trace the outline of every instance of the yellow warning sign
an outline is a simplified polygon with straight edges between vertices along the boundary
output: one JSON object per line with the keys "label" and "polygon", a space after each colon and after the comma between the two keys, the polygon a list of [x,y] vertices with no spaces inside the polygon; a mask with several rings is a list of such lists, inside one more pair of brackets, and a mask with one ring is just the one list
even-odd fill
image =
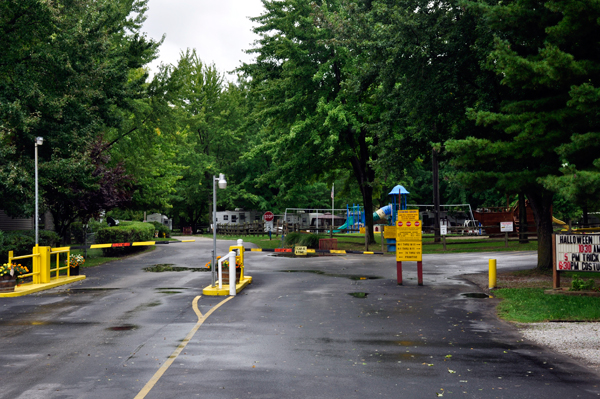
{"label": "yellow warning sign", "polygon": [[395,239],[396,237],[396,226],[385,226],[384,229],[384,238],[387,239]]}
{"label": "yellow warning sign", "polygon": [[399,210],[397,220],[400,221],[418,221],[419,219],[419,211],[417,210]]}
{"label": "yellow warning sign", "polygon": [[418,210],[412,211],[398,211],[398,220],[396,223],[396,255],[397,261],[422,261],[422,223],[418,218]]}
{"label": "yellow warning sign", "polygon": [[298,256],[302,256],[307,255],[307,247],[305,246],[296,246],[295,249],[295,255]]}

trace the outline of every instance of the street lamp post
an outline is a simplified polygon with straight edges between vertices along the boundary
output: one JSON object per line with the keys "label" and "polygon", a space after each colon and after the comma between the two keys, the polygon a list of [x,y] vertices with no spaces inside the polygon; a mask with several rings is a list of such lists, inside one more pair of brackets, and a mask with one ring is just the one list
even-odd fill
{"label": "street lamp post", "polygon": [[217,200],[216,192],[216,188],[217,182],[220,189],[225,189],[227,185],[224,174],[220,173],[219,177],[213,176],[213,223],[212,227],[213,231],[213,245],[211,269],[212,275],[212,282],[211,286],[215,288],[216,276],[216,239],[216,198]]}
{"label": "street lamp post", "polygon": [[38,223],[39,219],[38,206],[38,146],[43,144],[43,137],[36,137],[35,144],[35,242],[36,248],[38,245],[39,236]]}

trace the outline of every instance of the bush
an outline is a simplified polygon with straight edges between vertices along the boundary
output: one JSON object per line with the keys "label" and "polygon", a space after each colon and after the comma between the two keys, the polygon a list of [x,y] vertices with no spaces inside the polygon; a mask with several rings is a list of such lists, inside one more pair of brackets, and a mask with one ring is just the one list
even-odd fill
{"label": "bush", "polygon": [[169,238],[171,237],[171,232],[167,226],[158,222],[154,221],[155,222],[150,222],[154,225],[155,229],[159,231],[159,237],[162,238],[164,237]]}
{"label": "bush", "polygon": [[302,236],[302,234],[298,232],[294,232],[287,234],[285,237],[284,244],[287,246],[293,246],[297,244],[301,240]]}
{"label": "bush", "polygon": [[[101,228],[96,231],[96,244],[111,243],[121,243],[145,241],[151,241],[153,237],[154,227],[151,223],[135,222],[123,222],[118,226]],[[104,256],[118,256],[143,250],[146,247],[119,247],[117,248],[103,248],[103,252]]]}
{"label": "bush", "polygon": [[570,291],[581,291],[592,290],[594,287],[594,280],[589,278],[588,282],[577,276],[575,276],[572,278]]}
{"label": "bush", "polygon": [[323,235],[311,234],[303,234],[299,242],[298,241],[298,245],[303,246],[314,249],[318,249],[319,247],[319,239],[323,238],[327,238],[327,237]]}
{"label": "bush", "polygon": [[[32,249],[35,245],[35,230],[17,230],[13,231],[0,231],[0,257],[2,257],[2,264],[8,259],[8,252],[13,251],[15,256],[27,255],[32,253]],[[45,246],[56,247],[60,242],[60,238],[58,234],[52,231],[44,230],[39,230],[39,246]]]}

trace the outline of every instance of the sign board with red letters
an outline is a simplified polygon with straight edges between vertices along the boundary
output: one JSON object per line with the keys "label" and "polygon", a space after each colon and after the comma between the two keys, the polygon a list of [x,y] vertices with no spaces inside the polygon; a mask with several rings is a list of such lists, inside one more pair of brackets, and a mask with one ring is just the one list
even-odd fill
{"label": "sign board with red letters", "polygon": [[422,261],[422,223],[419,219],[419,215],[418,210],[399,210],[396,226],[396,259],[398,262],[407,261]]}
{"label": "sign board with red letters", "polygon": [[600,272],[600,235],[582,234],[555,234],[556,262],[556,270],[561,271],[585,271]]}
{"label": "sign board with red letters", "polygon": [[266,222],[270,222],[274,220],[274,214],[272,212],[268,211],[263,215],[263,217]]}

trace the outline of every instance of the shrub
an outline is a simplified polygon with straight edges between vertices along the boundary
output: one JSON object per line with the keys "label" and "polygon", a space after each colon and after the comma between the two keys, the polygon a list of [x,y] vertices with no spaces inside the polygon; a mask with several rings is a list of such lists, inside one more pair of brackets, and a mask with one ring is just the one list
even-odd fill
{"label": "shrub", "polygon": [[[27,255],[32,253],[32,249],[35,245],[35,230],[17,230],[13,231],[0,231],[1,240],[0,241],[0,257],[7,260],[9,251],[13,251],[15,256]],[[56,232],[45,230],[39,230],[39,246],[45,246],[56,247],[60,242],[60,237]]]}
{"label": "shrub", "polygon": [[162,237],[170,238],[171,236],[171,232],[167,226],[158,222],[154,221],[155,222],[151,222],[159,233],[159,237],[164,238]]}
{"label": "shrub", "polygon": [[[123,222],[118,226],[101,228],[96,231],[96,244],[109,243],[125,243],[130,242],[149,241],[153,239],[154,227],[151,223],[135,222]],[[120,247],[116,248],[103,248],[103,252],[104,256],[118,256],[139,251],[144,249],[144,247]]]}
{"label": "shrub", "polygon": [[594,280],[589,278],[588,282],[577,276],[575,276],[572,278],[570,291],[579,291],[592,290],[594,287]]}
{"label": "shrub", "polygon": [[287,234],[285,237],[284,244],[288,246],[292,246],[297,244],[300,240],[302,238],[302,234],[298,232],[294,232]]}
{"label": "shrub", "polygon": [[303,246],[305,246],[309,248],[318,249],[319,245],[319,239],[322,238],[327,238],[326,236],[314,234],[303,234],[300,239],[298,243],[298,245]]}

